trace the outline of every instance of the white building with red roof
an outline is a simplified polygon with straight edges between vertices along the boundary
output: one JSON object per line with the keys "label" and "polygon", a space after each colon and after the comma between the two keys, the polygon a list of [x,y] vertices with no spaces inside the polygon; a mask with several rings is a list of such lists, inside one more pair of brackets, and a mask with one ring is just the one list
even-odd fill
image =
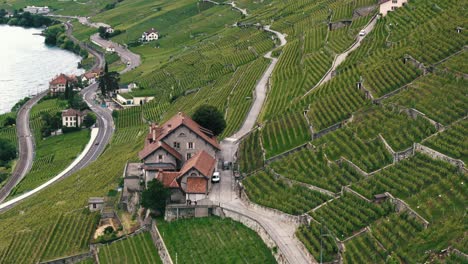
{"label": "white building with red roof", "polygon": [[217,161],[216,157],[220,149],[217,139],[210,130],[202,127],[189,117],[183,113],[179,113],[173,117],[162,125],[152,124],[149,129],[149,132],[145,140],[145,147],[138,154],[142,162],[140,165],[142,173],[142,179],[146,184],[153,179],[159,179],[167,188],[171,189],[171,203],[184,203],[189,200],[194,201],[206,199],[212,185],[211,178],[216,169]]}
{"label": "white building with red roof", "polygon": [[159,32],[153,28],[150,29],[150,30],[143,32],[142,37],[141,35],[141,40],[144,41],[151,41],[159,39]]}
{"label": "white building with red roof", "polygon": [[68,76],[62,73],[53,78],[49,83],[49,93],[52,95],[56,95],[60,93],[64,93],[65,91],[66,85],[68,81],[69,85],[74,85],[77,81],[76,77],[74,76]]}

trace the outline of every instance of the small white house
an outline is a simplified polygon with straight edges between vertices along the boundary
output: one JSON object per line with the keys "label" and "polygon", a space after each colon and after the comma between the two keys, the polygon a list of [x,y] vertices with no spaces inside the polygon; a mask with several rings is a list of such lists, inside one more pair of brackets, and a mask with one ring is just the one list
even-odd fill
{"label": "small white house", "polygon": [[379,3],[379,11],[382,16],[386,16],[388,12],[393,11],[400,7],[404,6],[408,1],[409,0],[380,0]]}
{"label": "small white house", "polygon": [[86,72],[88,73],[83,74],[82,79],[81,77],[82,82],[87,83],[89,85],[96,83],[96,76],[95,74],[91,72]]}
{"label": "small white house", "polygon": [[89,112],[85,110],[85,111],[82,112],[78,110],[72,109],[68,109],[63,111],[62,112],[62,126],[65,127],[81,127],[82,123],[83,123],[84,117]]}
{"label": "small white house", "polygon": [[106,27],[106,33],[110,33],[108,34],[114,33],[114,29],[111,27]]}
{"label": "small white house", "polygon": [[116,95],[116,101],[121,105],[124,107],[129,107],[141,105],[145,104],[153,100],[154,100],[155,97],[153,96],[141,97],[135,97],[129,94],[124,93],[122,94],[121,95],[120,93]]}
{"label": "small white house", "polygon": [[153,28],[150,29],[150,30],[143,32],[141,39],[143,41],[151,41],[159,39],[159,32]]}

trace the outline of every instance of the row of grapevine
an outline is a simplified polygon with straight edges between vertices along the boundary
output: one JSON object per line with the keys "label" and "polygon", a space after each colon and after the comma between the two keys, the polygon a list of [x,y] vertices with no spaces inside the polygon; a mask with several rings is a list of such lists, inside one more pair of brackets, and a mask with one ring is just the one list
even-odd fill
{"label": "row of grapevine", "polygon": [[251,176],[250,176],[243,181],[247,194],[253,202],[269,207],[277,209],[290,214],[298,215],[310,210],[322,203],[329,197],[319,192],[310,190],[306,187],[300,185],[294,184],[291,185],[283,179],[276,179],[273,174],[261,171]]}
{"label": "row of grapevine", "polygon": [[314,257],[317,260],[324,262],[331,262],[337,258],[338,248],[334,239],[335,239],[323,225],[312,222],[310,226],[301,225],[296,232],[296,235],[306,248]]}
{"label": "row of grapevine", "polygon": [[251,172],[258,169],[262,167],[264,163],[263,160],[263,155],[262,150],[260,144],[260,130],[256,130],[251,133],[244,139],[241,142],[239,148],[239,164],[242,172],[246,173]]}
{"label": "row of grapevine", "polygon": [[413,118],[396,107],[374,106],[356,113],[352,123],[349,125],[358,134],[360,138],[368,140],[375,138],[380,134],[381,134],[394,151],[400,151],[409,148],[416,142],[418,143],[432,134],[436,132],[436,128],[427,120],[420,116]]}
{"label": "row of grapevine", "polygon": [[420,232],[423,230],[423,226],[413,218],[411,218],[406,214],[391,214],[388,218],[384,218],[378,221],[371,226],[373,236],[384,246],[388,253],[395,252],[400,260],[405,263],[416,263],[415,258],[421,257],[419,256],[413,256],[407,254],[402,250],[409,240],[416,236]]}
{"label": "row of grapevine", "polygon": [[344,263],[348,264],[359,263],[375,263],[384,264],[386,257],[386,253],[384,249],[378,244],[371,234],[366,233],[353,238],[346,243],[345,244],[346,250],[343,255]]}
{"label": "row of grapevine", "polygon": [[361,179],[362,175],[357,172],[346,163],[342,163],[341,166],[333,162],[331,163],[326,159],[322,150],[317,152],[315,151],[306,149],[290,155],[284,158],[274,162],[270,165],[276,172],[286,177],[302,182],[310,184],[335,192],[339,192],[341,187],[357,181]]}
{"label": "row of grapevine", "polygon": [[468,85],[468,80],[461,78],[457,78],[449,73],[444,74],[431,74],[427,75],[410,85],[407,90],[402,91],[398,94],[385,101],[385,103],[396,104],[417,109],[425,114],[430,118],[445,125],[448,125],[457,120],[466,116],[466,106],[468,103],[468,99],[465,95],[466,88]]}
{"label": "row of grapevine", "polygon": [[417,154],[413,157],[402,161],[379,172],[364,180],[352,185],[352,188],[362,194],[369,198],[376,194],[387,192],[391,193],[395,196],[402,198],[410,197],[431,185],[439,183],[443,179],[457,173],[456,167],[442,161],[432,159],[427,156],[421,154]]}
{"label": "row of grapevine", "polygon": [[266,246],[258,235],[252,230],[240,223],[227,218],[223,219],[212,217],[206,218],[197,218],[181,220],[170,222],[158,221],[158,228],[170,253],[173,260],[178,259],[179,262],[188,263],[263,263],[267,264],[272,263],[276,263],[271,250]]}
{"label": "row of grapevine", "polygon": [[425,145],[440,152],[444,153],[451,157],[462,160],[466,164],[468,164],[468,139],[466,136],[468,133],[468,119],[465,119],[453,124],[444,131],[424,142],[424,146]]}
{"label": "row of grapevine", "polygon": [[322,147],[324,152],[330,160],[337,160],[344,157],[354,163],[366,172],[371,172],[383,167],[393,162],[393,156],[386,149],[383,142],[378,138],[371,140],[363,140],[355,133],[351,127],[346,127],[328,134],[314,141],[313,140],[314,145]]}
{"label": "row of grapevine", "polygon": [[356,232],[378,219],[388,214],[393,211],[393,207],[390,203],[386,203],[379,205],[368,202],[352,194],[345,193],[344,195],[321,207],[314,212],[310,213],[313,218],[321,222],[326,224],[330,231],[332,231],[335,236],[342,240],[352,235]]}
{"label": "row of grapevine", "polygon": [[266,158],[269,158],[307,142],[311,139],[311,136],[307,122],[303,114],[299,112],[300,113],[293,113],[284,115],[279,118],[271,120],[261,127],[261,131],[263,143],[266,153]]}
{"label": "row of grapevine", "polygon": [[77,253],[82,253],[89,250],[88,244],[91,238],[91,232],[94,231],[97,221],[97,214],[84,213],[80,211],[61,214],[51,225],[43,225],[34,231],[26,230],[14,233],[13,237],[9,243],[9,245],[0,255],[0,263],[37,263],[41,261],[49,260]]}
{"label": "row of grapevine", "polygon": [[157,250],[154,245],[150,233],[145,232],[114,243],[105,245],[99,248],[99,262],[104,264],[109,263],[115,263],[156,264],[162,263]]}
{"label": "row of grapevine", "polygon": [[78,252],[85,252],[89,250],[88,244],[95,229],[99,218],[97,214],[77,211],[79,212],[65,213],[59,218],[51,234],[49,242],[46,247],[42,257],[43,260],[49,260],[64,256],[71,255]]}

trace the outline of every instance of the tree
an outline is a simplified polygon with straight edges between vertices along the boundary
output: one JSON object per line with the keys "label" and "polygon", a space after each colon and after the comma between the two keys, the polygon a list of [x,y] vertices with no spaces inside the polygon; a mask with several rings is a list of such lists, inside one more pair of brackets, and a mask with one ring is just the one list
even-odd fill
{"label": "tree", "polygon": [[170,190],[164,186],[162,182],[156,179],[154,179],[148,183],[148,188],[142,192],[142,206],[148,209],[154,210],[152,212],[163,214],[165,210],[166,205],[166,201],[170,198]]}
{"label": "tree", "polygon": [[4,127],[11,126],[16,124],[16,119],[10,116],[8,116],[5,120],[3,125]]}
{"label": "tree", "polygon": [[116,91],[114,90],[118,89],[118,84],[120,80],[120,76],[119,73],[115,72],[116,71],[110,72],[108,70],[108,64],[106,63],[105,65],[104,72],[99,78],[99,87],[101,91],[101,92],[104,96],[111,92]]}
{"label": "tree", "polygon": [[2,166],[7,163],[7,162],[16,158],[16,149],[15,145],[5,139],[1,139],[0,137],[0,165],[2,165]]}
{"label": "tree", "polygon": [[193,120],[203,127],[208,129],[212,131],[215,136],[216,136],[222,133],[226,127],[226,122],[223,115],[216,107],[209,105],[201,105],[195,112],[192,117]]}
{"label": "tree", "polygon": [[41,133],[43,137],[47,137],[51,135],[51,131],[52,132],[58,129],[62,126],[62,123],[61,112],[57,112],[53,117],[49,112],[45,112],[41,114],[41,118],[44,123],[43,127],[41,129]]}
{"label": "tree", "polygon": [[84,117],[83,122],[84,126],[88,128],[92,126],[94,123],[95,125],[96,120],[96,116],[92,113],[89,113]]}

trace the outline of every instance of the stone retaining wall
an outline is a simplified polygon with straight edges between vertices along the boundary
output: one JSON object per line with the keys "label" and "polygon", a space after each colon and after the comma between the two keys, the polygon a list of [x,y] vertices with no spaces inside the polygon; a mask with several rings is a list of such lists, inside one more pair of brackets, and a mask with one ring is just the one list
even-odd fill
{"label": "stone retaining wall", "polygon": [[366,201],[370,203],[371,202],[373,202],[362,195],[348,187],[349,186],[345,186],[343,187],[342,188],[342,192],[348,192],[353,194]]}
{"label": "stone retaining wall", "polygon": [[310,144],[308,142],[301,145],[289,150],[277,155],[266,160],[265,159],[265,164],[269,164],[277,160],[282,158],[299,151],[308,148],[310,148]]}
{"label": "stone retaining wall", "polygon": [[458,167],[461,172],[465,167],[465,166],[464,162],[458,159],[455,159],[445,155],[430,148],[422,145],[418,143],[414,143],[414,151],[417,152],[425,154],[429,156],[434,159],[437,159],[445,161],[453,165]]}
{"label": "stone retaining wall", "polygon": [[77,263],[83,260],[93,258],[93,254],[90,252],[80,254],[66,257],[65,257],[58,259],[48,261],[40,262],[40,264],[72,264]]}
{"label": "stone retaining wall", "polygon": [[232,219],[243,224],[257,233],[268,247],[272,250],[275,258],[279,264],[294,264],[288,262],[284,255],[284,254],[269,234],[267,230],[261,223],[254,219],[248,216],[241,213],[236,212],[227,208],[222,208],[222,206],[219,210],[215,210],[215,215],[227,217]]}
{"label": "stone retaining wall", "polygon": [[267,213],[275,215],[277,219],[279,219],[285,222],[288,222],[296,224],[302,224],[307,223],[307,219],[302,215],[291,215],[283,212],[279,210],[260,205],[255,203],[251,202],[243,187],[240,187],[240,194],[241,192],[240,198],[248,207],[254,209],[254,210],[263,211]]}
{"label": "stone retaining wall", "polygon": [[396,198],[391,194],[389,192],[385,192],[386,196],[389,197],[390,202],[395,205],[395,208],[397,212],[407,212],[410,217],[414,217],[417,220],[422,223],[425,228],[427,228],[429,224],[429,221],[428,221],[411,208],[406,202],[398,198]]}
{"label": "stone retaining wall", "polygon": [[163,240],[156,225],[156,221],[153,221],[151,225],[150,233],[154,244],[156,247],[158,251],[158,253],[163,263],[164,264],[173,264],[172,258],[171,257]]}
{"label": "stone retaining wall", "polygon": [[290,179],[282,175],[277,173],[271,168],[268,167],[264,169],[272,173],[275,177],[275,178],[284,180],[285,181],[290,185],[299,185],[314,191],[316,191],[335,198],[336,194],[328,190],[312,185],[302,182]]}

